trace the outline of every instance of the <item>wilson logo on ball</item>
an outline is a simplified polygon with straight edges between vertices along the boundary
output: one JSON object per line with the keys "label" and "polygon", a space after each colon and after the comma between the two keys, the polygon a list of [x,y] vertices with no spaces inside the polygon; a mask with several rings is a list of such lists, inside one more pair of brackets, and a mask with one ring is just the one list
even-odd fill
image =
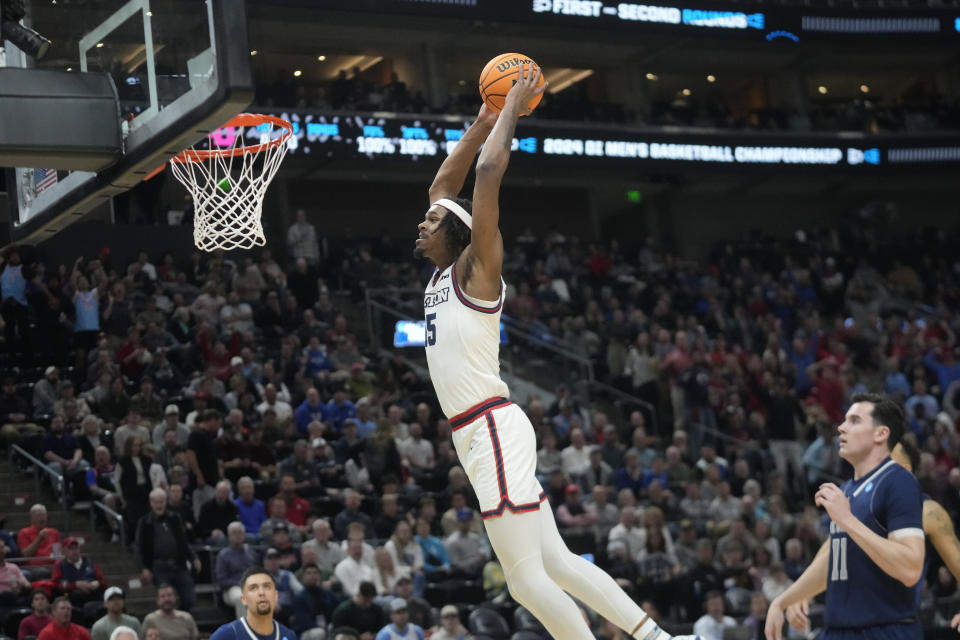
{"label": "wilson logo on ball", "polygon": [[512,67],[519,67],[521,63],[526,64],[533,62],[529,59],[525,59],[521,60],[518,58],[513,58],[513,59],[504,61],[497,65],[496,69],[500,72],[508,71]]}

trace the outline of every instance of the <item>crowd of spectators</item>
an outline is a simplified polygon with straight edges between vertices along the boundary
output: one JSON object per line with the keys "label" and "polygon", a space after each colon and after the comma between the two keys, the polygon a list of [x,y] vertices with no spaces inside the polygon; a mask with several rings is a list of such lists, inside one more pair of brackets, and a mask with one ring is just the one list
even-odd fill
{"label": "crowd of spectators", "polygon": [[[534,118],[583,122],[616,123],[643,126],[682,126],[724,129],[786,131],[856,131],[869,134],[900,131],[918,133],[934,130],[955,130],[960,128],[960,103],[938,94],[925,95],[915,92],[907,97],[879,99],[866,95],[850,100],[825,100],[809,101],[807,114],[777,106],[740,108],[717,91],[686,94],[679,92],[669,100],[655,99],[644,105],[630,105],[597,99],[588,95],[586,88],[578,84],[558,93],[546,94],[534,114]],[[257,103],[267,107],[303,109],[475,115],[478,96],[473,85],[451,93],[444,104],[437,106],[430,105],[421,91],[411,89],[394,73],[389,84],[379,84],[368,79],[357,68],[349,73],[344,70],[332,81],[311,86],[295,80],[286,69],[280,72],[274,82],[261,84],[258,89]]]}
{"label": "crowd of spectators", "polygon": [[[78,541],[49,526],[42,504],[30,510],[31,525],[4,538],[0,553],[28,558],[16,569],[0,557],[0,599],[33,604],[32,630],[47,616],[68,630],[61,608],[99,601],[108,611],[92,628],[98,638],[124,627],[163,638],[191,637],[197,575],[209,575],[227,616],[243,612],[237,583],[245,568],[260,562],[278,583],[281,618],[299,631],[350,626],[368,640],[392,621],[459,638],[461,609],[432,609],[455,602],[510,603],[502,572],[485,538],[473,494],[450,444],[450,424],[439,411],[430,384],[398,353],[361,350],[346,299],[339,309],[325,283],[338,270],[360,282],[421,287],[428,268],[399,259],[387,243],[352,247],[345,261],[326,262],[307,217],[301,214],[286,236],[289,263],[282,267],[269,250],[236,262],[222,254],[152,257],[143,251],[131,264],[114,264],[108,251],[67,266],[24,260],[20,250],[8,250],[0,277],[7,352],[0,416],[4,440],[29,447],[65,475],[73,498],[109,502],[126,516],[128,531],[102,523],[104,536],[128,543],[144,583],[158,584],[158,610],[137,626],[123,614],[123,591],[107,583]],[[959,272],[946,234],[918,232],[917,238],[885,237],[885,224],[866,211],[851,224],[777,243],[769,241],[720,246],[706,265],[684,261],[650,243],[628,249],[617,241],[587,244],[553,230],[539,238],[526,232],[506,243],[504,274],[510,288],[504,312],[509,321],[595,361],[599,376],[654,406],[657,429],[643,410],[610,416],[563,385],[549,404],[535,395],[518,399],[538,431],[538,472],[568,545],[605,567],[657,620],[694,625],[704,638],[717,638],[734,615],[758,634],[767,603],[800,575],[825,538],[824,516],[811,505],[809,485],[845,474],[832,434],[854,390],[880,388],[904,401],[922,457],[917,472],[923,488],[955,517],[960,511],[956,393],[960,379],[956,340]],[[931,557],[928,595],[951,596],[957,586]],[[597,637],[621,639],[624,634],[592,618]]]}

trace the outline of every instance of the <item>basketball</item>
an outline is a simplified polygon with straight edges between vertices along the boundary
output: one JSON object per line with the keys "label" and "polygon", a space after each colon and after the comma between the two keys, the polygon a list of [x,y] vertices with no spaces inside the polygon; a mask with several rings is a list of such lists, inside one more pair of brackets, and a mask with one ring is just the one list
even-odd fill
{"label": "basketball", "polygon": [[[504,53],[493,58],[485,66],[481,74],[479,82],[479,89],[481,97],[486,104],[496,112],[500,113],[504,105],[506,96],[518,78],[521,64],[533,62],[534,66],[538,67],[535,61],[520,53]],[[540,103],[543,94],[539,94],[530,101],[528,106],[531,111]],[[537,87],[543,85],[544,79],[541,75]]]}

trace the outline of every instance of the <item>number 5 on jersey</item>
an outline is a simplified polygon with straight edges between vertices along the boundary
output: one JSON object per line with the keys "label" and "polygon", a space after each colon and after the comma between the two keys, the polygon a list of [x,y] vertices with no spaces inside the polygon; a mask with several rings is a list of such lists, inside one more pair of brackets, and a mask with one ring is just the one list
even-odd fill
{"label": "number 5 on jersey", "polygon": [[437,336],[435,319],[436,321],[436,313],[426,314],[426,342],[427,346],[433,346],[436,344]]}

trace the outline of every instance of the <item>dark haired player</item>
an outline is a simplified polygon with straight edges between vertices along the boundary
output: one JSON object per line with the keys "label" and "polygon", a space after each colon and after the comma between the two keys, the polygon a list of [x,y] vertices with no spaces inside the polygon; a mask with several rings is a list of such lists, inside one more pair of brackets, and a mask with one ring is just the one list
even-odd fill
{"label": "dark haired player", "polygon": [[854,467],[854,477],[840,488],[831,483],[821,485],[815,496],[816,504],[825,508],[831,520],[829,538],[810,565],[793,585],[771,603],[768,611],[765,632],[768,640],[781,640],[785,609],[808,600],[825,590],[824,629],[820,640],[851,640],[865,638],[884,640],[918,640],[924,636],[919,622],[915,588],[922,575],[924,563],[924,540],[921,491],[914,476],[890,457],[891,450],[902,438],[906,425],[903,412],[895,402],[879,394],[856,394],[842,424],[838,427],[840,455]]}
{"label": "dark haired player", "polygon": [[[670,638],[602,569],[569,551],[560,536],[549,504],[536,478],[536,441],[534,430],[522,409],[508,400],[509,391],[499,374],[499,322],[505,287],[502,279],[503,243],[498,227],[500,184],[508,163],[518,116],[526,112],[529,101],[545,89],[537,86],[541,71],[526,63],[520,67],[518,80],[507,95],[503,111],[498,117],[485,107],[441,167],[429,191],[430,205],[420,225],[415,254],[430,259],[437,268],[425,290],[426,352],[430,373],[441,407],[451,423],[455,448],[480,502],[486,530],[502,566],[511,595],[537,617],[556,640],[592,640],[593,636],[569,592],[638,640],[665,640]],[[479,146],[484,145],[477,164],[473,203],[457,198]]]}
{"label": "dark haired player", "polygon": [[[923,528],[927,541],[931,544],[955,579],[960,583],[960,546],[951,517],[942,506],[926,494],[922,493],[922,510]],[[912,473],[919,467],[921,452],[911,441],[904,439],[892,449],[891,458]],[[808,629],[807,613],[808,602],[801,605],[795,605],[787,609],[787,621],[800,632]],[[917,585],[915,591],[918,602],[921,597],[930,556],[928,552],[925,558],[923,575]]]}
{"label": "dark haired player", "polygon": [[254,566],[248,568],[242,575],[240,582],[241,594],[241,601],[248,611],[244,617],[219,627],[211,636],[209,640],[297,640],[296,634],[288,628],[274,620],[274,613],[277,607],[278,595],[273,577],[262,567]]}

